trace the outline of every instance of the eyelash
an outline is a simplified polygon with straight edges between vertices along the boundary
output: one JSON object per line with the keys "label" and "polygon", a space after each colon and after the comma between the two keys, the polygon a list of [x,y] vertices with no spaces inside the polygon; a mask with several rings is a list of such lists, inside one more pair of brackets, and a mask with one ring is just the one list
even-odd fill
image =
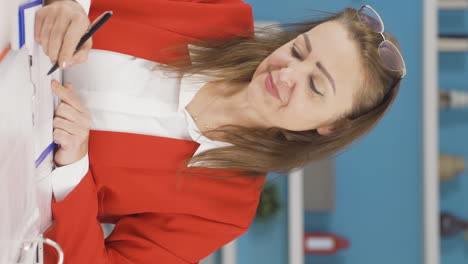
{"label": "eyelash", "polygon": [[291,45],[291,55],[296,58],[300,60],[302,60],[302,57],[301,56],[296,49],[294,45],[294,43],[292,47]]}
{"label": "eyelash", "polygon": [[[291,48],[291,56],[302,61],[303,60],[301,56],[295,47],[294,43],[293,46]],[[312,77],[310,77],[309,80],[311,89],[316,93],[322,96],[324,95],[318,91],[315,86],[314,81]]]}

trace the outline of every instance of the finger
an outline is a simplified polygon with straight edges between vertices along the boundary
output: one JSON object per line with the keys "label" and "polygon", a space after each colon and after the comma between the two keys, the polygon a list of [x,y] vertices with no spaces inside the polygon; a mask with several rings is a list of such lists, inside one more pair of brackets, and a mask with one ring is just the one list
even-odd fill
{"label": "finger", "polygon": [[64,40],[64,36],[66,31],[70,24],[70,19],[65,16],[61,15],[63,16],[58,17],[55,22],[52,28],[51,33],[48,44],[48,48],[49,56],[53,64],[57,61],[58,55],[61,49],[62,43]]}
{"label": "finger", "polygon": [[45,54],[48,55],[48,43],[51,32],[52,27],[55,20],[55,16],[51,15],[47,16],[46,16],[43,24],[41,30],[40,38],[40,42],[43,48]]}
{"label": "finger", "polygon": [[45,17],[43,10],[45,9],[42,9],[37,12],[36,13],[35,17],[34,30],[34,35],[35,41],[40,42],[40,38],[42,26],[44,22],[44,15]]}
{"label": "finger", "polygon": [[62,147],[62,148],[67,149],[71,147],[73,142],[72,135],[70,134],[64,130],[58,128],[53,130],[53,138],[54,142]]}
{"label": "finger", "polygon": [[68,89],[72,90],[73,88],[72,84],[69,82],[68,82],[63,85],[63,86]]}
{"label": "finger", "polygon": [[55,114],[56,117],[60,117],[75,123],[79,123],[81,121],[79,117],[80,113],[74,108],[67,104],[63,102],[62,102],[58,104],[56,109]]}
{"label": "finger", "polygon": [[82,129],[75,123],[63,118],[59,116],[56,116],[53,120],[53,128],[58,128],[63,130],[67,132],[72,135],[77,135],[82,136],[84,133],[84,129]]}
{"label": "finger", "polygon": [[73,56],[70,63],[70,67],[72,65],[84,63],[87,60],[89,52],[92,46],[92,38],[91,38],[87,40],[83,45]]}
{"label": "finger", "polygon": [[77,110],[71,106],[63,102],[62,102],[60,103],[59,103],[55,111],[55,115],[56,117],[60,117],[74,123],[83,131],[88,131],[90,128],[90,116],[89,112],[81,113]]}
{"label": "finger", "polygon": [[54,80],[52,82],[52,90],[60,99],[74,108],[81,113],[85,113],[87,111],[86,110],[82,105],[80,101],[76,95],[74,94],[72,89],[70,88],[63,87],[58,81]]}
{"label": "finger", "polygon": [[59,56],[59,60],[60,64],[59,65],[63,68],[66,64],[70,63],[70,60],[75,52],[78,44],[81,38],[86,32],[88,28],[89,24],[88,20],[82,16],[78,16],[74,18],[73,17],[72,21],[65,34],[64,41],[62,45],[62,49]]}

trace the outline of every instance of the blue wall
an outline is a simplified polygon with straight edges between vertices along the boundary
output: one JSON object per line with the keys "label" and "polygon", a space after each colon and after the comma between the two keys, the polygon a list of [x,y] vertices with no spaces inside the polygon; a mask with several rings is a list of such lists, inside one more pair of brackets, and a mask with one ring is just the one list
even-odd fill
{"label": "blue wall", "polygon": [[[445,110],[440,112],[440,151],[445,153],[463,156],[468,161],[468,146],[466,138],[468,134],[468,110]],[[440,53],[439,60],[439,82],[440,88],[444,90],[451,89],[468,91],[468,57],[466,53]],[[468,219],[468,207],[466,207],[466,203],[468,196],[468,183],[467,172],[450,182],[444,183],[440,185],[441,203],[440,205],[442,210],[446,210],[460,217]],[[444,239],[441,242],[442,258],[442,263],[468,263],[468,241],[464,240],[463,234],[449,239]],[[440,22],[440,33],[445,34],[468,34],[468,11],[442,11],[439,16]]]}
{"label": "blue wall", "polygon": [[[374,263],[385,264],[411,264],[422,263],[422,127],[422,2],[397,0],[393,1],[366,1],[381,14],[385,22],[386,29],[396,35],[402,45],[408,70],[408,75],[403,82],[400,94],[391,110],[374,131],[349,150],[337,158],[336,210],[331,213],[305,213],[305,231],[330,231],[349,238],[352,244],[350,249],[333,256],[322,257],[306,256],[306,263],[339,264],[343,263],[360,264]],[[250,231],[239,240],[238,264],[287,264],[287,207],[281,213],[267,225],[254,223]],[[255,20],[273,20],[281,22],[292,22],[305,19],[311,13],[306,9],[317,9],[325,11],[338,11],[347,6],[358,8],[365,3],[358,1],[311,1],[245,0],[253,6]],[[286,203],[286,179],[281,179],[283,202]]]}
{"label": "blue wall", "polygon": [[287,178],[283,175],[270,173],[267,180],[271,183],[278,184],[281,201],[281,210],[272,219],[262,222],[257,219],[255,219],[248,232],[238,239],[238,264],[247,264],[251,263],[262,264],[274,264],[279,263],[284,264],[288,263],[288,232],[287,195]]}

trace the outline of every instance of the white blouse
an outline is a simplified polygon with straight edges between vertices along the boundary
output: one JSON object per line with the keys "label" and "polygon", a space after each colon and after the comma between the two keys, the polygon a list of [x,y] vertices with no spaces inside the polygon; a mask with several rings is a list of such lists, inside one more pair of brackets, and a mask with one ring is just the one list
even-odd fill
{"label": "white blouse", "polygon": [[[157,136],[196,141],[201,144],[194,154],[195,155],[206,150],[230,145],[229,143],[211,140],[203,136],[200,132],[191,116],[185,108],[204,84],[195,77],[187,77],[181,78],[175,75],[170,76],[162,72],[151,70],[157,63],[136,57],[114,52],[101,50],[91,50],[87,60],[84,64],[76,65],[63,71],[63,83],[70,82],[83,105],[91,112],[90,128],[94,130],[114,131]],[[52,188],[56,201],[61,201],[68,195],[87,173],[89,165],[88,154],[80,160],[67,166],[59,167],[52,171]]]}

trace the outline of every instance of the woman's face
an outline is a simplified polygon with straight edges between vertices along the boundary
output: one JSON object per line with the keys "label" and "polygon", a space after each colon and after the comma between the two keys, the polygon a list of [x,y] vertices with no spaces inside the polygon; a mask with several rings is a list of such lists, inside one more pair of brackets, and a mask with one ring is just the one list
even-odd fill
{"label": "woman's face", "polygon": [[[321,134],[325,134],[330,131],[331,124],[351,108],[355,92],[362,86],[364,73],[357,45],[348,38],[348,33],[345,27],[338,22],[330,21],[319,25],[277,49],[262,62],[255,72],[247,90],[250,105],[271,125],[293,131],[301,131],[315,129]],[[268,91],[272,88],[277,89],[278,97]]]}

